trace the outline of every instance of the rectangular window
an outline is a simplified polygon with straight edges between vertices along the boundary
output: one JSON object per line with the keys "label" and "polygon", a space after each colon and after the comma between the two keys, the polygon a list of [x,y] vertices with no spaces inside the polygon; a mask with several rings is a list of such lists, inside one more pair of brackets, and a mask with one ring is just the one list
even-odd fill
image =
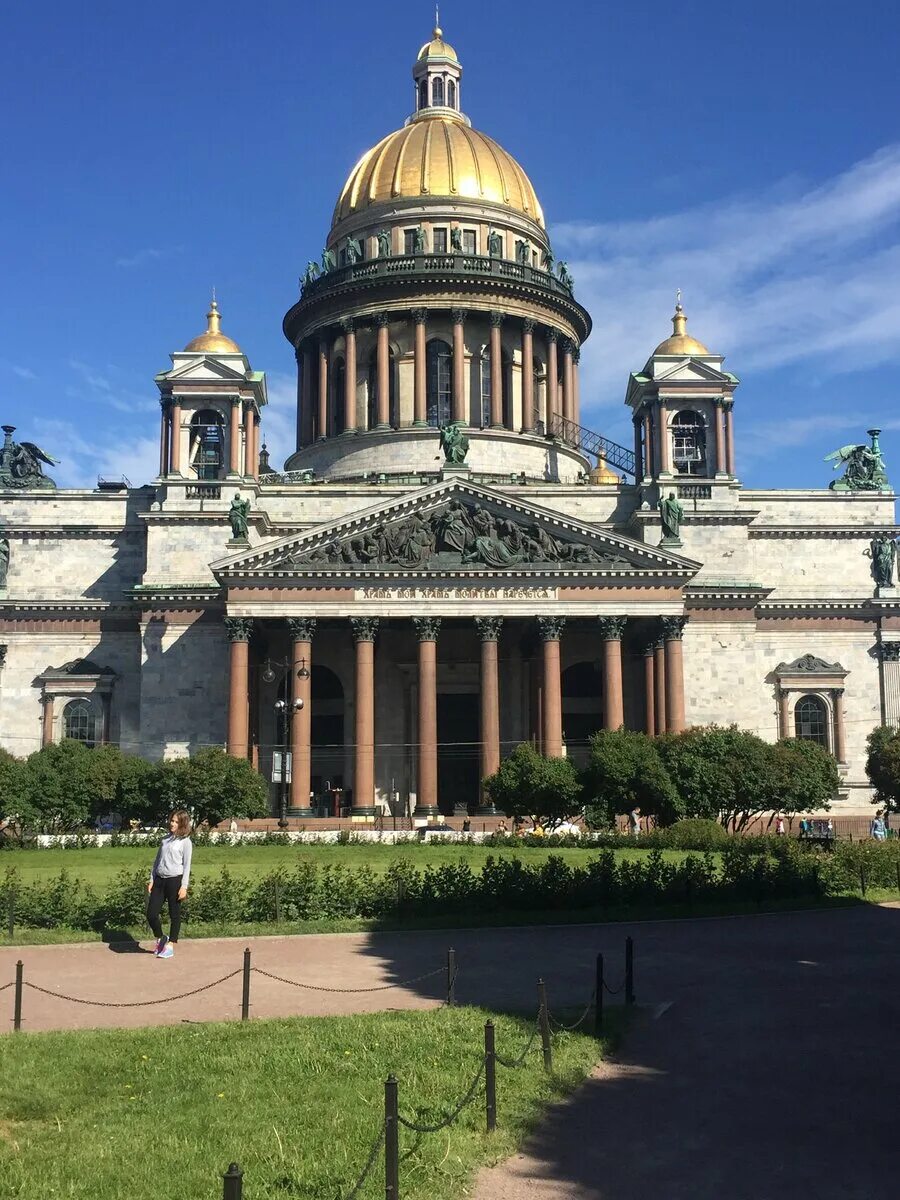
{"label": "rectangular window", "polygon": [[433,253],[438,254],[445,254],[447,251],[447,230],[444,228],[436,228],[432,230]]}
{"label": "rectangular window", "polygon": [[416,229],[406,229],[404,232],[404,255],[415,255],[415,247]]}
{"label": "rectangular window", "polygon": [[464,230],[462,241],[464,253],[473,256],[476,252],[476,234],[474,230]]}

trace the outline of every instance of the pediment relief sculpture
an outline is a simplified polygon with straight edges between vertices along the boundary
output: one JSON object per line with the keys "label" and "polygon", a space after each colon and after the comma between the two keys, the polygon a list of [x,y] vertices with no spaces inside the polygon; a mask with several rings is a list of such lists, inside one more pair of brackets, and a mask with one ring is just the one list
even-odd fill
{"label": "pediment relief sculpture", "polygon": [[628,559],[599,550],[586,543],[554,536],[539,522],[526,523],[496,514],[482,504],[465,504],[457,498],[424,513],[415,512],[403,519],[379,524],[353,537],[336,537],[310,549],[300,548],[283,555],[268,564],[275,568],[315,565],[379,566],[444,569],[478,566],[500,569],[523,565],[601,565],[609,567],[629,567]]}

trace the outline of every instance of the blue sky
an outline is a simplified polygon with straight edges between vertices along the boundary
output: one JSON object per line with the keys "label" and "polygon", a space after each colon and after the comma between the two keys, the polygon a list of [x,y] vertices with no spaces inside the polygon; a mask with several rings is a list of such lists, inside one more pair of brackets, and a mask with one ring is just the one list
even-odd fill
{"label": "blue sky", "polygon": [[[895,376],[900,357],[900,114],[900,5],[872,0],[727,3],[705,0],[557,3],[458,0],[442,7],[442,27],[464,62],[463,106],[473,122],[517,156],[538,188],[558,256],[568,260],[595,327],[582,359],[584,423],[630,445],[624,395],[626,379],[668,331],[675,289],[682,288],[691,332],[719,352],[742,381],[735,406],[739,473],[748,486],[822,486],[831,476],[823,455],[880,424],[890,474],[900,482],[900,411]],[[359,154],[405,119],[412,103],[411,63],[434,22],[431,5],[398,0],[389,5],[173,0],[143,4],[50,2],[6,6],[0,76],[4,181],[0,196],[0,418],[63,460],[55,474],[60,484],[92,486],[98,473],[144,481],[156,471],[158,410],[153,375],[203,326],[211,285],[216,285],[225,328],[268,375],[272,405],[263,427],[276,463],[292,449],[293,355],[279,328],[303,267],[321,248],[340,186]]]}

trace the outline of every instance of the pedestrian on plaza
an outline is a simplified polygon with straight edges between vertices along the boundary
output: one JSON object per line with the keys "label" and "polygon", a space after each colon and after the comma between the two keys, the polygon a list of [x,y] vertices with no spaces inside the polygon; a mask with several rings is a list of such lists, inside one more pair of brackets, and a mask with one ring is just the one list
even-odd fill
{"label": "pedestrian on plaza", "polygon": [[786,828],[784,818],[780,814],[776,817],[775,832],[777,836],[784,836],[786,833]]}
{"label": "pedestrian on plaza", "polygon": [[810,827],[808,819],[804,817],[800,819],[799,828],[799,835],[801,840],[807,838],[809,833]]}
{"label": "pedestrian on plaza", "polygon": [[468,816],[463,819],[462,825],[462,833],[469,833],[471,830],[471,820]]}
{"label": "pedestrian on plaza", "polygon": [[870,825],[870,836],[876,840],[886,840],[886,827],[880,811],[877,811]]}
{"label": "pedestrian on plaza", "polygon": [[508,836],[508,828],[505,819],[501,818],[497,826],[495,833],[499,836]]}
{"label": "pedestrian on plaza", "polygon": [[[168,824],[169,832],[160,845],[152,868],[147,890],[149,894],[147,909],[147,920],[156,938],[155,954],[159,958],[172,958],[179,938],[181,918],[181,904],[188,892],[192,859],[191,822],[189,814],[183,809],[171,813]],[[170,922],[169,935],[164,934],[160,919],[163,902],[167,903]]]}
{"label": "pedestrian on plaza", "polygon": [[641,816],[639,808],[635,807],[629,814],[628,823],[629,821],[629,831],[632,836],[636,837],[640,836],[641,830]]}

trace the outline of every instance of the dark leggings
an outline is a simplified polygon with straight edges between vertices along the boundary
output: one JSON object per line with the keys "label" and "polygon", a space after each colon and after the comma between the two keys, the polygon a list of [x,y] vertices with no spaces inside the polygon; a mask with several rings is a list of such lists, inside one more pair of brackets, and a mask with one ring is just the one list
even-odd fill
{"label": "dark leggings", "polygon": [[147,919],[153,933],[159,939],[164,936],[160,918],[163,902],[167,901],[170,921],[169,941],[178,942],[181,919],[181,902],[178,898],[182,877],[162,877],[154,874],[152,887],[147,906]]}

